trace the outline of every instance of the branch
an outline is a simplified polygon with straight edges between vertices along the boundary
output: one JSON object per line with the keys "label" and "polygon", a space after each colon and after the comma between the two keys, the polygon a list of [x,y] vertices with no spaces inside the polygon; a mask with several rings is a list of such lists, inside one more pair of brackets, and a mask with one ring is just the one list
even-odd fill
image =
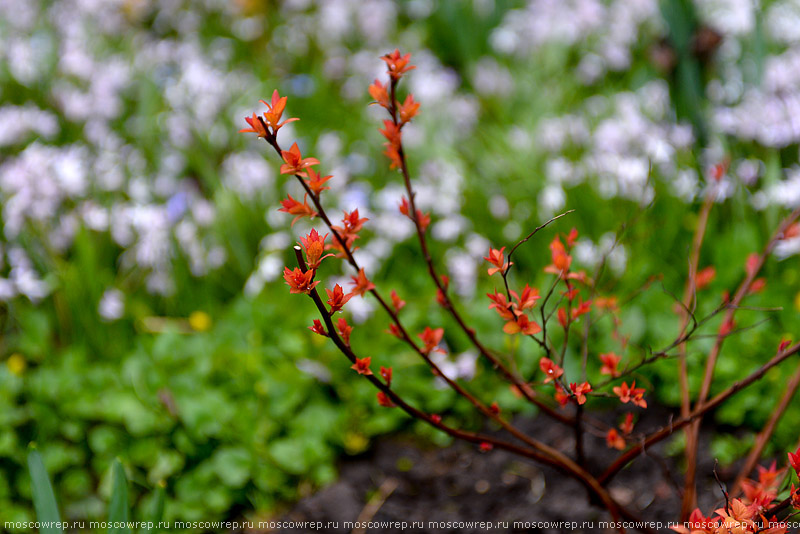
{"label": "branch", "polygon": [[[717,191],[716,185],[712,185],[708,190],[700,212],[699,219],[694,235],[689,261],[689,270],[682,303],[684,311],[681,315],[681,334],[686,330],[690,318],[696,324],[693,311],[696,306],[696,276],[698,269],[700,252],[707,226],[709,216]],[[686,454],[687,468],[684,483],[684,491],[682,496],[680,518],[682,522],[688,520],[690,513],[696,506],[697,499],[696,486],[696,460],[699,441],[699,433],[694,431],[692,426],[685,430],[686,442]],[[686,342],[679,344],[679,380],[681,396],[681,415],[685,417],[691,411],[691,404],[689,387]]]}
{"label": "branch", "polygon": [[[696,306],[696,277],[699,265],[699,257],[708,222],[709,215],[714,202],[717,188],[712,186],[708,190],[699,215],[697,226],[694,233],[689,260],[689,266],[683,298],[681,304],[684,312],[681,316],[680,336],[685,332],[690,318],[696,323],[694,316],[694,310]],[[691,410],[688,382],[688,371],[686,359],[686,350],[685,343],[680,343],[680,362],[679,377],[681,392],[681,414],[685,417]]]}
{"label": "branch", "polygon": [[[403,341],[411,347],[431,368],[434,373],[441,377],[460,395],[466,399],[484,415],[496,421],[508,431],[524,442],[529,439],[526,435],[510,425],[465,389],[445,375],[433,361],[422,350],[413,339],[400,321],[399,317],[378,292],[376,287],[369,291],[378,301],[397,327]],[[349,248],[345,240],[333,226],[322,205],[319,196],[315,194],[301,176],[294,174],[296,178],[311,198],[320,217],[344,250],[349,264],[357,271],[361,268]],[[571,418],[558,413],[538,399],[533,399],[534,392],[529,388],[518,387],[521,392],[530,396],[530,399],[546,413],[563,422],[571,423]],[[273,134],[264,138],[280,156],[282,151],[277,141],[277,136]],[[305,268],[303,262],[300,268]]]}
{"label": "branch", "polygon": [[782,397],[770,416],[769,420],[757,436],[754,445],[736,478],[731,493],[735,496],[739,493],[743,481],[747,478],[754,468],[758,461],[764,448],[772,435],[776,427],[778,422],[784,413],[800,385],[800,366],[799,364],[787,385]]}
{"label": "branch", "polygon": [[576,210],[568,210],[568,211],[553,217],[544,223],[537,227],[529,234],[524,238],[518,241],[512,248],[508,254],[508,264],[505,270],[500,271],[503,280],[507,298],[510,303],[512,299],[507,276],[513,264],[511,260],[513,254],[519,246],[531,239],[539,231],[558,219],[566,215],[575,211]]}
{"label": "branch", "polygon": [[517,249],[521,245],[531,239],[534,235],[547,226],[556,220],[569,214],[574,212],[576,210],[572,209],[567,211],[553,217],[537,227],[530,233],[524,238],[517,242],[508,253],[509,263],[509,268],[505,271],[506,275],[511,266],[510,261],[513,254]]}
{"label": "branch", "polygon": [[594,389],[599,389],[618,379],[626,377],[641,368],[652,363],[657,360],[670,357],[669,353],[680,344],[702,337],[694,335],[697,330],[728,307],[723,304],[711,312],[710,314],[696,322],[690,329],[671,343],[666,347],[656,352],[651,352],[650,356],[642,358],[638,363],[631,365],[630,364],[617,375],[597,384]]}
{"label": "branch", "polygon": [[[418,218],[414,192],[409,174],[406,155],[401,141],[397,148],[401,164],[400,169],[408,196],[409,206],[409,216],[414,224],[423,257],[427,266],[429,274],[442,298],[443,307],[447,310],[481,355],[489,361],[495,369],[499,369],[504,378],[513,384],[528,401],[532,403],[549,416],[565,424],[572,424],[572,419],[560,413],[537,397],[536,393],[516,374],[507,366],[489,351],[478,339],[475,330],[469,327],[454,306],[440,277],[437,272],[430,253],[424,231]],[[396,102],[396,94],[397,80],[392,77],[390,91],[390,103],[389,113],[395,126],[400,127]]]}
{"label": "branch", "polygon": [[606,470],[598,479],[604,486],[634,458],[643,451],[666,438],[675,431],[700,418],[708,412],[716,408],[730,397],[763,377],[765,373],[791,356],[800,352],[800,343],[796,343],[780,352],[754,372],[744,379],[734,383],[702,405],[696,408],[687,416],[683,416],[645,438],[642,442],[623,452]]}
{"label": "branch", "polygon": [[[798,207],[783,220],[772,236],[762,252],[757,258],[756,265],[749,271],[737,290],[724,317],[723,321],[728,322],[733,319],[735,313],[742,300],[747,294],[752,283],[763,266],[766,258],[771,252],[777,241],[783,237],[785,231],[800,215],[800,207]],[[719,335],[715,344],[708,358],[704,378],[698,399],[695,406],[698,407],[702,405],[707,397],[711,386],[715,365],[725,339],[725,335]]]}
{"label": "branch", "polygon": [[[474,443],[488,443],[495,447],[532,459],[553,467],[579,481],[595,496],[599,499],[615,521],[622,519],[636,521],[638,518],[615,501],[597,479],[562,453],[544,444],[539,444],[541,450],[522,447],[488,435],[459,430],[442,423],[440,418],[434,418],[407,403],[390,387],[381,381],[374,375],[361,375],[382,392],[396,405],[412,417],[423,421],[455,438]],[[352,363],[356,363],[357,357],[348,344],[344,343],[336,329],[326,307],[315,288],[308,292],[325,323],[329,336],[336,346],[347,358]],[[294,250],[300,269],[305,272],[307,268],[300,247],[295,246]],[[533,438],[527,438],[534,442]]]}
{"label": "branch", "polygon": [[[752,283],[763,266],[766,259],[774,247],[776,242],[783,237],[785,231],[800,215],[800,207],[798,207],[785,218],[777,228],[757,259],[756,264],[749,269],[744,279],[738,288],[724,317],[723,324],[731,322],[740,303],[747,294]],[[686,453],[687,467],[686,483],[687,485],[682,508],[682,519],[688,517],[689,509],[694,503],[694,480],[696,468],[697,449],[698,445],[697,440],[701,418],[699,417],[693,423],[687,436],[687,449]],[[716,363],[726,336],[720,332],[706,361],[706,365],[702,385],[695,406],[697,408],[702,408],[711,388]]]}

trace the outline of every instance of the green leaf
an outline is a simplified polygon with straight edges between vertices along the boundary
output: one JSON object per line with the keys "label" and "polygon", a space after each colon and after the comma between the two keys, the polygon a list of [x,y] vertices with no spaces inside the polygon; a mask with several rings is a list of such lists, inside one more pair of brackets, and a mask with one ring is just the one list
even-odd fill
{"label": "green leaf", "polygon": [[[144,528],[140,529],[140,534],[151,534],[156,531],[155,525],[158,525],[162,518],[165,506],[165,486],[163,482],[160,482],[156,488]],[[150,525],[154,526],[151,528],[148,526]]]}
{"label": "green leaf", "polygon": [[131,530],[128,525],[129,517],[128,496],[127,479],[125,473],[124,468],[119,460],[115,460],[112,466],[112,493],[109,508],[108,520],[111,523],[108,530],[108,534],[131,534]]}
{"label": "green leaf", "polygon": [[39,452],[35,450],[31,450],[28,456],[28,466],[32,484],[31,486],[34,505],[37,517],[37,521],[41,523],[39,530],[40,534],[62,534],[63,531],[60,525],[60,518],[57,504],[53,490],[46,470]]}

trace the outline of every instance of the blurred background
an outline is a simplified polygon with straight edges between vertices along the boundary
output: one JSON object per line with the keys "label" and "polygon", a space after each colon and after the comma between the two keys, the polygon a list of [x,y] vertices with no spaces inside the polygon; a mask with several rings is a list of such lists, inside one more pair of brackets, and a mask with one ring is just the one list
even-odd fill
{"label": "blurred background", "polygon": [[[433,251],[475,327],[490,347],[515,354],[522,371],[534,369],[538,349],[505,336],[482,294],[493,289],[482,262],[489,246],[511,245],[541,222],[565,209],[577,210],[518,251],[515,283],[548,287],[549,239],[577,226],[576,266],[592,271],[625,223],[624,240],[611,253],[601,286],[624,297],[656,274],[664,277],[620,311],[621,332],[631,340],[624,351],[611,337],[612,323],[599,323],[591,352],[622,352],[630,362],[674,339],[678,326],[672,295],[682,293],[689,244],[713,165],[726,167],[699,264],[716,266],[717,277],[701,296],[699,310],[707,314],[742,279],[746,255],[760,249],[786,210],[800,203],[800,0],[451,0],[234,0],[0,0],[0,327],[0,509],[4,521],[33,519],[25,457],[30,442],[39,444],[66,519],[102,518],[109,489],[109,464],[119,456],[128,470],[137,510],[147,503],[138,497],[163,480],[167,486],[166,519],[272,517],[294,500],[336,480],[338,459],[367,451],[376,436],[405,430],[442,445],[448,438],[376,404],[371,386],[352,379],[349,363],[306,328],[316,316],[311,304],[289,295],[280,273],[292,261],[291,245],[312,226],[278,211],[280,197],[300,195],[296,183],[278,175],[278,159],[260,139],[237,132],[275,89],[290,97],[286,115],[302,119],[281,129],[280,140],[320,159],[333,189],[325,194],[329,213],[356,208],[369,219],[356,257],[385,292],[395,287],[408,304],[403,316],[415,332],[427,325],[444,325],[450,354],[441,363],[448,372],[529,417],[535,413],[495,380],[438,307],[408,220],[396,212],[403,185],[382,156],[378,106],[368,107],[367,87],[386,68],[378,57],[398,47],[418,66],[403,83],[423,107],[404,135],[421,207],[432,212]],[[742,312],[739,326],[757,325],[728,342],[717,375],[720,387],[744,375],[772,355],[781,336],[798,331],[800,237],[783,241],[765,267],[766,285],[748,304],[784,308],[772,313]],[[419,407],[474,425],[478,421],[385,332],[386,318],[373,316],[375,301],[358,298],[347,304],[356,324],[353,345],[404,376],[404,391]],[[779,368],[717,413],[712,452],[725,464],[741,454],[767,416],[790,367]],[[636,378],[663,404],[677,404],[676,363],[668,360]],[[795,446],[800,407],[796,404],[782,420],[768,454]],[[694,388],[710,338],[689,346]],[[328,284],[350,282],[346,266],[326,260]],[[680,453],[682,435],[669,445]]]}

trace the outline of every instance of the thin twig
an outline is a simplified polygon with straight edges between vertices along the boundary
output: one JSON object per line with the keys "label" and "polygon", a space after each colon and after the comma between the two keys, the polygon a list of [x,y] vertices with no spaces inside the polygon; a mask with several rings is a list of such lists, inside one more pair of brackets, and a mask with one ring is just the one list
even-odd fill
{"label": "thin twig", "polygon": [[[393,403],[411,416],[421,420],[456,438],[473,443],[488,443],[494,447],[506,450],[527,458],[533,459],[556,468],[581,482],[589,491],[599,499],[615,521],[622,519],[637,520],[636,516],[615,501],[597,479],[561,452],[540,443],[541,450],[523,447],[488,435],[459,430],[444,424],[440,418],[435,418],[415,408],[406,402],[390,387],[372,374],[362,376],[388,397]],[[326,324],[328,336],[351,363],[356,363],[358,358],[348,344],[341,339],[334,325],[330,314],[315,288],[308,293]],[[299,266],[305,272],[307,268],[299,247],[294,247]]]}
{"label": "thin twig", "polygon": [[[537,397],[535,393],[526,383],[498,358],[491,353],[479,340],[474,329],[470,328],[455,307],[442,280],[437,271],[430,253],[425,235],[425,230],[422,226],[417,215],[416,194],[412,186],[405,151],[401,141],[396,148],[400,159],[400,168],[409,201],[409,217],[414,224],[423,258],[427,266],[428,272],[441,297],[442,306],[446,309],[482,356],[490,362],[494,368],[499,369],[504,378],[513,384],[525,398],[551,417],[567,424],[572,424],[571,418],[563,415]],[[396,93],[398,79],[392,78],[390,86],[390,107],[388,111],[392,121],[396,127],[400,127],[398,116]]]}
{"label": "thin twig", "polygon": [[800,385],[800,366],[799,364],[787,385],[782,397],[772,412],[769,419],[757,436],[754,444],[736,478],[731,493],[735,496],[740,492],[743,482],[753,470],[776,427]]}
{"label": "thin twig", "polygon": [[528,241],[540,231],[558,219],[575,211],[574,208],[573,210],[569,210],[553,217],[537,227],[524,238],[518,241],[511,249],[508,254],[508,265],[505,270],[500,271],[502,276],[509,301],[511,300],[509,285],[507,279],[508,274],[513,264],[511,260],[514,252],[524,243]]}
{"label": "thin twig", "polygon": [[[525,441],[528,437],[505,421],[496,413],[470,393],[463,387],[445,375],[439,368],[411,337],[403,325],[394,309],[392,309],[379,293],[376,287],[369,291],[378,301],[397,327],[403,341],[408,345],[422,358],[435,374],[442,377],[453,390],[466,399],[486,417],[493,419],[519,439]],[[299,181],[313,201],[319,215],[344,250],[348,262],[357,272],[360,268],[345,240],[334,227],[327,215],[318,195],[314,194],[301,176],[294,174],[295,178]],[[571,418],[558,413],[538,399],[533,399],[534,392],[529,388],[525,389],[520,387],[521,391],[544,412],[563,422],[572,424]],[[280,156],[282,151],[274,134],[267,136],[266,140]]]}
{"label": "thin twig", "polygon": [[576,410],[574,428],[574,434],[576,443],[575,448],[576,460],[579,465],[584,466],[586,465],[586,461],[583,444],[583,437],[582,418],[584,405],[576,404]]}
{"label": "thin twig", "polygon": [[[785,217],[773,234],[761,253],[757,256],[755,264],[749,267],[746,275],[731,301],[732,307],[727,310],[723,320],[723,324],[731,324],[736,311],[742,300],[748,293],[752,284],[778,240],[782,238],[786,229],[800,216],[800,206]],[[703,379],[696,403],[694,408],[702,408],[710,391],[713,380],[715,367],[724,342],[727,336],[720,331],[707,359]],[[687,434],[686,460],[687,464],[687,490],[692,491],[689,486],[694,487],[694,479],[696,471],[698,439],[701,416],[692,423],[690,430],[691,434]],[[685,494],[682,509],[682,517],[688,517],[687,509],[690,504],[694,504],[694,497],[689,503]]]}
{"label": "thin twig", "polygon": [[713,397],[701,406],[697,407],[687,416],[682,416],[665,427],[651,434],[641,443],[623,452],[605,471],[598,479],[604,486],[634,458],[643,451],[666,438],[674,432],[699,419],[708,412],[718,407],[730,397],[763,377],[765,373],[791,356],[800,352],[800,343],[796,343],[780,352],[759,368],[742,380],[735,382],[727,388]]}
{"label": "thin twig", "polygon": [[729,494],[724,485],[721,481],[717,472],[718,459],[715,459],[713,470],[713,474],[716,481],[720,490],[724,497],[725,501],[725,510],[728,515],[730,515],[730,498]]}
{"label": "thin twig", "polygon": [[[717,185],[712,185],[708,190],[700,212],[698,223],[694,233],[691,251],[689,258],[689,266],[683,299],[681,303],[684,311],[681,315],[680,335],[684,334],[690,317],[696,326],[696,320],[693,312],[696,306],[696,277],[699,264],[699,257],[708,222],[709,215],[717,193]],[[692,509],[696,506],[695,459],[698,435],[688,427],[686,431],[687,469],[681,507],[681,521],[686,521]],[[681,397],[681,416],[687,416],[691,409],[691,403],[689,386],[686,342],[679,344],[679,381]]]}

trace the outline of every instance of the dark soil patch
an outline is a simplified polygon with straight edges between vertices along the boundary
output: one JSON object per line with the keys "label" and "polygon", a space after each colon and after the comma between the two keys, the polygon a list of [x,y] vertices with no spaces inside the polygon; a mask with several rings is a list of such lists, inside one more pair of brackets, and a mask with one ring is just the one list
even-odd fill
{"label": "dark soil patch", "polygon": [[[554,470],[502,451],[483,453],[470,444],[460,443],[444,448],[423,446],[409,438],[394,437],[379,441],[368,454],[343,461],[338,482],[297,503],[282,519],[286,521],[321,521],[323,526],[315,532],[397,532],[400,528],[388,528],[387,522],[406,522],[409,532],[463,533],[496,532],[616,532],[602,527],[599,522],[612,520],[603,509],[589,504],[584,486]],[[683,469],[672,458],[663,459],[663,441],[618,475],[608,487],[618,501],[646,521],[663,522],[662,532],[671,532],[665,526],[676,520],[681,506],[676,484]],[[707,513],[725,503],[713,474],[715,463],[706,446],[710,437],[710,430],[703,432],[698,469],[698,492],[701,509]],[[574,451],[573,431],[542,417],[531,420],[518,422],[518,426],[533,436],[566,452]],[[607,466],[617,453],[607,448],[604,439],[586,435],[585,446],[589,466]],[[652,407],[643,416],[635,430],[650,432],[669,420],[669,411]],[[577,527],[534,525],[533,522],[577,522]],[[346,522],[372,521],[369,529],[358,531]],[[732,480],[737,471],[717,468],[720,478]],[[479,521],[492,522],[493,528],[467,523]],[[306,529],[286,529],[281,532],[310,532]],[[379,496],[389,492],[385,499]]]}

